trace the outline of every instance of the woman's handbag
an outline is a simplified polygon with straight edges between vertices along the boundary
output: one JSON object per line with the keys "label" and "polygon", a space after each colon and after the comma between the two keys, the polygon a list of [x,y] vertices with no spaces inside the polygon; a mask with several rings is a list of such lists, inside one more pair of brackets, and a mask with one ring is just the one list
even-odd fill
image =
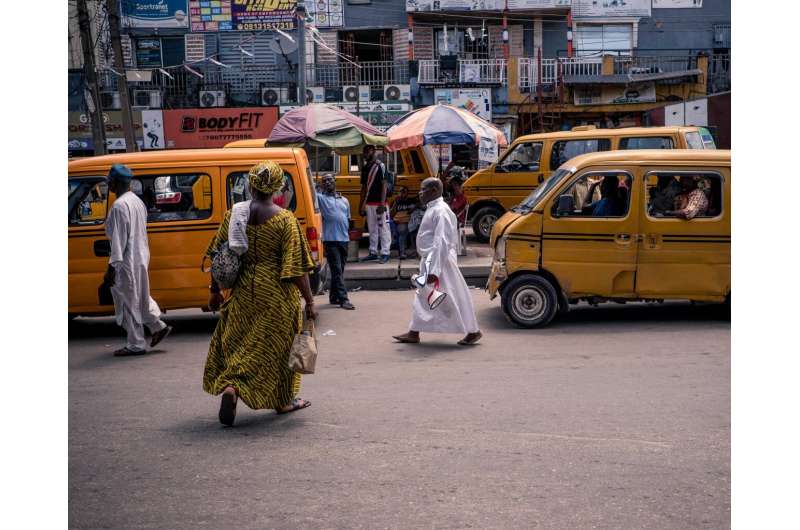
{"label": "woman's handbag", "polygon": [[301,331],[295,337],[290,351],[289,360],[289,368],[297,373],[304,374],[313,374],[315,370],[315,366],[317,355],[317,345],[315,335],[314,320],[310,319],[304,319]]}
{"label": "woman's handbag", "polygon": [[241,256],[229,247],[228,241],[223,241],[211,255],[211,265],[210,269],[212,277],[220,289],[231,289],[238,278],[241,265]]}

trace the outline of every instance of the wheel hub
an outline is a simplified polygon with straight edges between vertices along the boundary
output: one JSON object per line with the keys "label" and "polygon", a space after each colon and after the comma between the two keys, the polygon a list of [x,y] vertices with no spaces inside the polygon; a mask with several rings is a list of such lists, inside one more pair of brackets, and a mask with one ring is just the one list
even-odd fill
{"label": "wheel hub", "polygon": [[541,317],[544,313],[546,304],[544,294],[540,290],[533,287],[526,287],[519,290],[515,295],[513,301],[513,307],[516,313],[524,320],[535,320]]}

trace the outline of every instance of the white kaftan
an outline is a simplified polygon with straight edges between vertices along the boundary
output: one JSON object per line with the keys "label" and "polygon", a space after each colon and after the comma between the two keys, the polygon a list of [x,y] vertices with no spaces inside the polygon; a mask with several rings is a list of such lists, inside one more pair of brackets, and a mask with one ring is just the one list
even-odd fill
{"label": "white kaftan", "polygon": [[421,257],[420,266],[420,274],[433,274],[439,278],[439,290],[447,294],[447,298],[434,310],[429,309],[427,301],[423,295],[417,294],[414,300],[412,317],[409,329],[419,332],[460,333],[473,333],[479,330],[469,289],[457,265],[457,254],[459,246],[459,237],[456,216],[441,197],[428,203],[425,213],[420,225],[416,241],[417,251]]}
{"label": "white kaftan", "polygon": [[149,294],[149,284],[148,269],[150,255],[146,230],[147,210],[143,202],[133,193],[129,191],[117,198],[107,216],[105,230],[111,244],[111,252],[109,263],[115,268],[115,280],[111,290],[114,301],[116,322],[128,331],[128,347],[137,350],[144,348],[144,337],[141,327],[146,324],[152,331],[158,331],[166,326],[160,319],[161,313],[159,307]]}

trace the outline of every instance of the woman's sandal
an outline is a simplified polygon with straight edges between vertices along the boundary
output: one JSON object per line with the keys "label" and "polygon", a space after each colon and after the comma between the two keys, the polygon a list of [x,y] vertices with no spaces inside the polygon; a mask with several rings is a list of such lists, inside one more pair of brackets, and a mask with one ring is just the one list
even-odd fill
{"label": "woman's sandal", "polygon": [[309,407],[312,403],[310,401],[303,399],[297,398],[292,400],[290,404],[292,408],[288,409],[276,409],[277,414],[285,414],[289,413],[305,408]]}
{"label": "woman's sandal", "polygon": [[232,426],[234,422],[236,413],[236,406],[238,399],[234,388],[232,393],[228,391],[229,386],[222,394],[219,413],[219,420],[223,425]]}

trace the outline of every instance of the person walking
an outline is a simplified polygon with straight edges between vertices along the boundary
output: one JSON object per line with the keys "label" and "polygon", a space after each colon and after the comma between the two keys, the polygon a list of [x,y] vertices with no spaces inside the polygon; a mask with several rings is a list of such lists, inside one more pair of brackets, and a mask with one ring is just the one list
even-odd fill
{"label": "person walking", "polygon": [[115,357],[146,354],[145,325],[152,334],[150,348],[154,347],[170,334],[173,329],[161,320],[161,312],[156,302],[150,297],[148,268],[150,256],[146,229],[147,209],[139,197],[130,190],[133,173],[126,165],[113,164],[107,178],[109,189],[117,196],[105,222],[105,231],[111,245],[111,250],[108,267],[104,277],[104,285],[110,288],[114,303],[116,322],[127,332],[127,343],[125,347],[114,352]]}
{"label": "person walking", "polygon": [[[364,165],[361,174],[361,190],[359,208],[361,216],[366,216],[369,235],[369,255],[362,261],[371,261],[378,260],[381,264],[389,261],[391,241],[387,204],[387,198],[388,186],[385,167],[376,157],[375,147],[367,144],[363,150]],[[379,254],[379,241],[380,243],[380,258]]]}
{"label": "person walking", "polygon": [[459,246],[458,228],[455,215],[442,198],[443,185],[440,179],[431,176],[422,182],[420,193],[421,203],[428,205],[417,235],[417,251],[420,256],[420,274],[426,283],[446,294],[446,298],[435,309],[431,309],[423,290],[419,289],[413,303],[412,316],[408,333],[392,337],[402,343],[420,343],[420,332],[445,333],[467,333],[457,344],[464,345],[473,345],[481,339],[482,335],[479,329],[469,289],[457,265],[457,253]]}
{"label": "person walking", "polygon": [[330,304],[339,305],[342,309],[352,310],[356,308],[350,301],[344,283],[344,271],[347,259],[349,238],[350,217],[350,208],[349,201],[336,192],[336,177],[332,174],[325,174],[322,179],[321,188],[321,193],[318,198],[323,223],[322,236],[324,251],[331,273],[331,282],[329,294]]}
{"label": "person walking", "polygon": [[232,212],[228,212],[206,251],[208,257],[224,242],[247,240],[247,244],[241,259],[239,274],[228,299],[224,302],[219,286],[212,280],[208,305],[211,310],[220,309],[220,318],[211,339],[203,377],[203,390],[212,395],[222,394],[218,418],[223,425],[233,426],[239,398],[251,409],[275,409],[280,415],[310,406],[309,400],[296,398],[300,385],[300,375],[290,369],[288,363],[291,346],[301,326],[300,294],[305,300],[305,319],[315,319],[317,315],[308,276],[314,265],[308,244],[297,220],[292,213],[275,205],[271,197],[283,186],[283,171],[279,165],[267,160],[250,169],[248,180],[253,199],[238,208],[246,208],[237,222],[231,223]]}

